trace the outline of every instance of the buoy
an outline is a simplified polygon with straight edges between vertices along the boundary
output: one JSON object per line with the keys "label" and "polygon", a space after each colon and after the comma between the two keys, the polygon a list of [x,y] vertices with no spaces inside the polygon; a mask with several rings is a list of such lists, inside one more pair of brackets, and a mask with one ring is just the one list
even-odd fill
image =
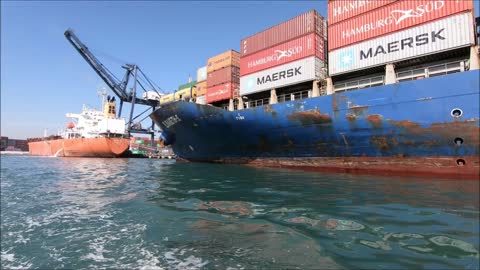
{"label": "buoy", "polygon": [[67,129],[73,129],[75,126],[76,125],[72,122],[69,122],[67,125]]}

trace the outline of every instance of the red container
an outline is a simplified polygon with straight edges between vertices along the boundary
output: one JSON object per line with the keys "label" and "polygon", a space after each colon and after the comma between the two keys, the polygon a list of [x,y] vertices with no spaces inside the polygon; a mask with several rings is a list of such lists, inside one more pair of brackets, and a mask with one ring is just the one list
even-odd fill
{"label": "red container", "polygon": [[240,68],[236,66],[228,66],[212,72],[207,74],[207,88],[209,88],[217,85],[226,83],[227,82],[233,82],[238,84],[240,79]]}
{"label": "red container", "polygon": [[312,10],[307,12],[282,23],[263,31],[241,40],[240,51],[241,56],[246,56],[273,46],[304,35],[310,33],[316,33],[322,37],[326,37],[325,29],[326,20],[314,10]]}
{"label": "red container", "polygon": [[208,103],[210,103],[223,100],[227,100],[233,97],[233,91],[239,89],[239,84],[237,83],[228,82],[226,83],[209,88],[207,88],[206,101]]}
{"label": "red container", "polygon": [[329,26],[339,22],[356,16],[370,11],[377,8],[387,5],[393,2],[399,0],[332,0],[328,2],[328,24]]}
{"label": "red container", "polygon": [[473,9],[473,0],[406,0],[404,1],[396,1],[391,4],[363,14],[328,27],[329,37],[328,46],[330,51],[347,46],[372,38],[378,37],[411,27],[442,18],[448,16]]}
{"label": "red container", "polygon": [[312,33],[295,39],[258,52],[241,58],[240,61],[240,75],[242,76],[281,65],[314,55],[321,60],[325,62],[325,40],[315,33]]}

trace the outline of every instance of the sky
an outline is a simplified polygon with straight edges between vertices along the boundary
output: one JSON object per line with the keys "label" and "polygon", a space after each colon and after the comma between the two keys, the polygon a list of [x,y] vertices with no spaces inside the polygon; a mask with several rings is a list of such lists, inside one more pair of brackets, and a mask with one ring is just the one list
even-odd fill
{"label": "sky", "polygon": [[[45,128],[49,134],[55,134],[69,122],[66,113],[80,113],[83,104],[100,109],[101,102],[97,92],[105,86],[102,80],[73,47],[64,36],[64,31],[71,27],[79,38],[107,68],[120,78],[123,74],[122,64],[135,63],[165,92],[171,92],[181,84],[188,82],[189,75],[195,80],[197,68],[205,66],[208,58],[230,49],[239,50],[241,39],[256,33],[309,10],[314,9],[327,18],[327,0],[313,1],[171,1],[1,1],[1,135],[16,139],[23,139],[43,136]],[[147,108],[137,105],[134,116]],[[127,116],[130,108],[125,105],[121,116]],[[477,1],[475,1],[476,17],[479,10]]]}

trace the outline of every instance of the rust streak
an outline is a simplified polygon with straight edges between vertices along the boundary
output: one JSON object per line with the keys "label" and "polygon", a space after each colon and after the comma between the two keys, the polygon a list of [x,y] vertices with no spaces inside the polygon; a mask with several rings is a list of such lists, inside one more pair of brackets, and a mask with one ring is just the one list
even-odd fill
{"label": "rust streak", "polygon": [[362,115],[363,114],[367,111],[369,106],[363,105],[355,105],[357,106],[353,106],[349,107],[349,111],[350,111],[354,114],[358,116],[358,115]]}
{"label": "rust streak", "polygon": [[266,105],[264,106],[263,107],[264,111],[270,113],[274,116],[278,115],[276,114],[278,113],[274,110],[273,109],[271,105]]}
{"label": "rust streak", "polygon": [[302,123],[302,125],[320,124],[331,123],[332,121],[331,117],[327,114],[322,114],[318,109],[314,111],[312,111],[296,112],[289,115],[286,117],[290,120],[298,121]]}
{"label": "rust streak", "polygon": [[355,121],[356,119],[356,115],[352,114],[348,113],[350,114],[346,114],[346,116],[345,116],[347,120],[351,121]]}
{"label": "rust streak", "polygon": [[382,123],[382,116],[378,114],[367,115],[366,120],[375,128],[380,128]]}

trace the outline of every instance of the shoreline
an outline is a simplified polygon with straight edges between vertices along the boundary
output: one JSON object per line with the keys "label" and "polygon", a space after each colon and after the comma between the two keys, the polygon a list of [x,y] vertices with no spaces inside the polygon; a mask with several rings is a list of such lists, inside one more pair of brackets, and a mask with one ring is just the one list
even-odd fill
{"label": "shoreline", "polygon": [[27,151],[0,151],[0,155],[29,155],[29,152]]}

